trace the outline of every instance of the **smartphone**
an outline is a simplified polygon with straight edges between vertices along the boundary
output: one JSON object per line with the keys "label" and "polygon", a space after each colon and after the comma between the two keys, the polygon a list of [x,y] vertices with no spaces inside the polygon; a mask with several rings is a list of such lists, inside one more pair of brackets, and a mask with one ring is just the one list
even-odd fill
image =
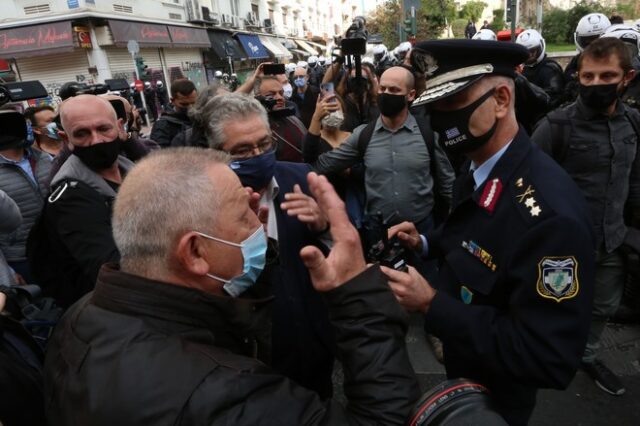
{"label": "smartphone", "polygon": [[[320,86],[321,93],[321,97],[324,98],[328,96],[334,96],[335,94],[334,86],[333,82],[329,82],[327,83],[322,83]],[[335,97],[334,100],[335,102]]]}
{"label": "smartphone", "polygon": [[263,73],[266,75],[272,75],[285,74],[285,65],[283,64],[264,64],[262,70],[263,68]]}

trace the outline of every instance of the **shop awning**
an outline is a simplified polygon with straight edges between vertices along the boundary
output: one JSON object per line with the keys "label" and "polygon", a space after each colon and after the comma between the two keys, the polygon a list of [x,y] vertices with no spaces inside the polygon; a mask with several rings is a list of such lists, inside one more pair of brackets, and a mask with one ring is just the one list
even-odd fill
{"label": "shop awning", "polygon": [[129,40],[133,40],[137,41],[140,47],[173,47],[169,31],[166,25],[152,24],[129,21],[109,20],[109,26],[111,30],[113,40],[116,46],[121,47],[126,47]]}
{"label": "shop awning", "polygon": [[237,34],[238,40],[239,40],[250,59],[257,59],[270,58],[267,50],[256,35],[248,34]]}
{"label": "shop awning", "polygon": [[308,52],[307,52],[303,50],[291,48],[290,51],[301,56],[302,57],[307,58],[305,57],[309,56]]}
{"label": "shop awning", "polygon": [[318,55],[318,52],[312,47],[309,44],[302,40],[298,40],[296,39],[295,41],[301,49],[305,51],[310,55]]}
{"label": "shop awning", "polygon": [[258,36],[259,39],[263,44],[271,53],[274,57],[279,58],[291,58],[293,55],[286,49],[275,39],[273,39],[267,36]]}
{"label": "shop awning", "polygon": [[38,25],[0,30],[0,57],[7,58],[18,58],[53,54],[61,52],[74,50],[74,38],[70,21],[61,21]]}
{"label": "shop awning", "polygon": [[311,46],[315,48],[320,49],[320,52],[323,52],[327,50],[327,46],[322,44],[311,41],[306,41],[306,43],[311,45]]}
{"label": "shop awning", "polygon": [[173,47],[180,48],[210,48],[210,41],[206,30],[204,29],[174,26],[167,26],[170,34]]}
{"label": "shop awning", "polygon": [[211,48],[220,59],[227,60],[230,55],[233,60],[242,60],[248,58],[238,41],[233,38],[230,33],[223,31],[208,31],[208,35],[210,42]]}

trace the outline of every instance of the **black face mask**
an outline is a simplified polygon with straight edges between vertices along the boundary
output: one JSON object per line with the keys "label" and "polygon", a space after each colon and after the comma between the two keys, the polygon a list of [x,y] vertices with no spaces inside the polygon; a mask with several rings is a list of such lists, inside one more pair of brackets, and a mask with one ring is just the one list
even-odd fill
{"label": "black face mask", "polygon": [[407,105],[406,95],[395,95],[384,93],[378,95],[378,104],[381,114],[386,117],[393,118],[397,116],[404,110]]}
{"label": "black face mask", "polygon": [[112,141],[96,144],[85,147],[74,146],[72,153],[78,157],[86,166],[95,171],[103,170],[112,166],[117,159],[120,152],[122,140],[118,137]]}
{"label": "black face mask", "polygon": [[610,84],[594,85],[587,86],[580,84],[579,93],[580,97],[586,106],[598,111],[604,111],[616,101],[618,97],[618,83],[614,83]]}
{"label": "black face mask", "polygon": [[472,152],[487,143],[494,134],[497,127],[497,119],[491,128],[484,134],[477,136],[472,135],[469,128],[470,117],[480,105],[493,95],[495,88],[493,88],[478,99],[466,107],[453,111],[431,111],[431,118],[432,128],[439,134],[439,141],[443,148],[453,154],[458,154]]}

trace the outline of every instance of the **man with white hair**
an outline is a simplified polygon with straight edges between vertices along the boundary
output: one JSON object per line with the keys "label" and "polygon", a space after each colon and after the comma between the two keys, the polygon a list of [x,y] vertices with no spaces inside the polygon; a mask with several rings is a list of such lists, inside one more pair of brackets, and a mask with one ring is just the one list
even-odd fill
{"label": "man with white hair", "polygon": [[273,307],[273,350],[272,365],[275,369],[303,386],[317,391],[323,399],[331,395],[331,374],[333,366],[333,352],[332,335],[325,307],[318,295],[313,290],[309,275],[297,254],[307,244],[322,246],[321,240],[326,236],[327,224],[324,216],[320,215],[316,203],[307,194],[306,176],[310,170],[309,164],[276,161],[276,147],[265,109],[254,97],[238,94],[213,97],[199,112],[204,127],[197,130],[203,133],[210,147],[230,154],[232,158],[231,167],[245,187],[249,187],[260,194],[260,204],[268,210],[267,233],[269,240],[268,264],[261,276],[260,282],[265,284],[268,294],[275,297]]}
{"label": "man with white hair", "polygon": [[117,118],[115,110],[107,100],[93,95],[81,95],[67,99],[60,107],[61,121],[64,131],[59,133],[72,153],[51,181],[52,192],[42,212],[40,241],[36,241],[40,253],[32,263],[33,271],[44,291],[53,296],[61,306],[67,307],[93,288],[100,266],[104,263],[118,260],[119,255],[111,234],[111,206],[124,177],[134,164],[119,154],[123,142],[121,135],[125,134],[122,119]]}
{"label": "man with white hair", "polygon": [[345,408],[331,400],[323,401],[317,394],[282,376],[260,361],[269,357],[270,298],[246,298],[257,276],[268,261],[266,235],[251,203],[257,199],[246,191],[226,163],[227,156],[220,151],[182,148],[158,152],[146,158],[133,170],[123,184],[115,204],[113,224],[114,238],[122,254],[121,265],[106,265],[101,269],[95,291],[72,307],[51,338],[45,363],[45,396],[49,425],[89,424],[94,425],[242,425],[275,424],[283,425],[404,424],[419,391],[405,348],[406,315],[396,303],[377,266],[366,267],[356,230],[349,224],[344,205],[326,179],[312,174],[308,181],[324,215],[329,218],[335,245],[326,258],[317,247],[305,246],[299,253],[332,313],[335,340],[345,371],[345,394],[350,404]]}
{"label": "man with white hair", "polygon": [[295,88],[290,100],[297,105],[298,116],[306,128],[308,128],[315,110],[319,92],[318,88],[310,83],[311,77],[303,67],[297,67],[294,72],[294,82]]}

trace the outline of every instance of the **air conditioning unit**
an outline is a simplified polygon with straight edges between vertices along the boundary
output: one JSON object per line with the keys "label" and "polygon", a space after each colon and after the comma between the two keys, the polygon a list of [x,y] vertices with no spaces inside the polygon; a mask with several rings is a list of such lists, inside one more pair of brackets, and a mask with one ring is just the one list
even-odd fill
{"label": "air conditioning unit", "polygon": [[236,16],[232,16],[232,28],[240,28],[239,18]]}
{"label": "air conditioning unit", "polygon": [[211,21],[210,11],[209,8],[203,6],[201,7],[202,13],[202,19],[205,21]]}
{"label": "air conditioning unit", "polygon": [[258,22],[256,14],[253,12],[248,12],[247,15],[245,22],[246,21],[247,26],[251,26],[256,27],[258,26]]}
{"label": "air conditioning unit", "polygon": [[232,18],[230,15],[224,14],[222,16],[222,25],[225,26],[231,26],[232,24]]}

